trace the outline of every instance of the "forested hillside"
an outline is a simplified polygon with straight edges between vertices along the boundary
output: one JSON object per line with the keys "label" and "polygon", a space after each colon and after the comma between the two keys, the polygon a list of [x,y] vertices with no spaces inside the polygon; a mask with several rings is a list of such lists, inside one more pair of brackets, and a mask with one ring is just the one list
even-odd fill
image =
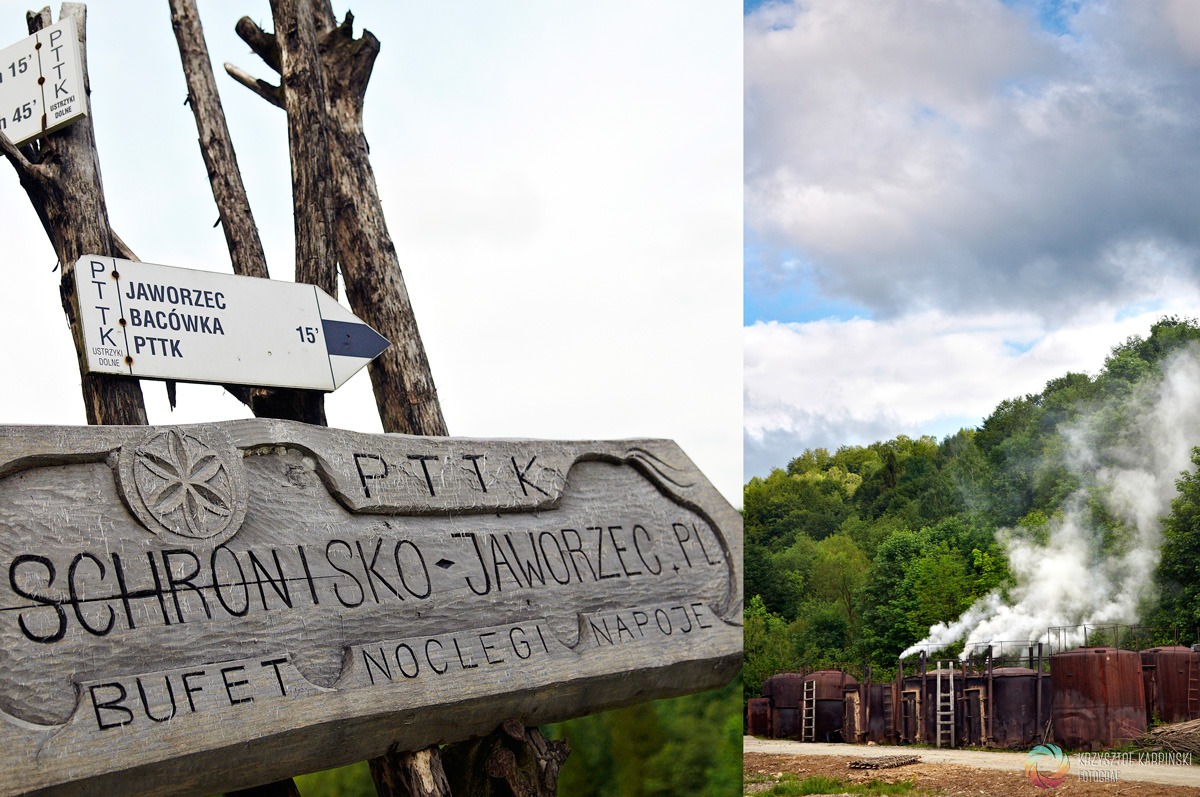
{"label": "forested hillside", "polygon": [[[1200,401],[1200,323],[1171,316],[1156,323],[1146,337],[1134,337],[1115,347],[1097,376],[1070,372],[1049,382],[1041,393],[1003,400],[982,424],[942,439],[900,437],[868,445],[804,451],[764,479],[755,477],[745,486],[746,571],[745,694],[757,697],[764,676],[802,667],[874,665],[878,674],[894,669],[899,652],[928,636],[932,624],[952,622],[991,592],[996,603],[1037,598],[1021,581],[1024,573],[1055,573],[1032,559],[1066,547],[1064,539],[1085,549],[1075,560],[1084,574],[1063,571],[1061,578],[1085,581],[1093,571],[1118,583],[1135,577],[1140,562],[1148,573],[1129,622],[1194,629],[1200,625],[1200,477],[1195,474],[1200,433],[1172,419]],[[1111,475],[1135,473],[1168,446],[1150,430],[1165,426],[1171,446],[1184,445],[1182,465],[1166,473],[1167,490],[1160,506],[1137,499],[1153,490]],[[1068,586],[1086,595],[1087,583]],[[1172,500],[1176,482],[1182,492]]]}

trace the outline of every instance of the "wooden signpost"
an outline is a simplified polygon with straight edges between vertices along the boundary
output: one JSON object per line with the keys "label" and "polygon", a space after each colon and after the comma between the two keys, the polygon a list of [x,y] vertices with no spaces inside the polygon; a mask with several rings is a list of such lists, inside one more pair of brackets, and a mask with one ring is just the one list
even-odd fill
{"label": "wooden signpost", "polygon": [[351,433],[283,421],[252,420],[179,427],[0,427],[0,796],[26,792],[184,794],[234,789],[382,754],[392,745],[407,750],[488,733],[507,718],[531,725],[722,685],[741,667],[742,524],[739,516],[673,443],[657,439],[600,442],[504,441]]}

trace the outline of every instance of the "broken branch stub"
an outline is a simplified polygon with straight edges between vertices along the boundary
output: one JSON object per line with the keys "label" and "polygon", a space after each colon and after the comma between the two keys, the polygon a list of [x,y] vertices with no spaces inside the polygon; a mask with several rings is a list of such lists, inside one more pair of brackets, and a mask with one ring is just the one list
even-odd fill
{"label": "broken branch stub", "polygon": [[0,428],[0,760],[0,795],[46,788],[71,795],[118,789],[146,794],[207,793],[235,789],[383,754],[488,734],[505,720],[533,725],[720,686],[734,676],[741,664],[741,519],[674,444],[659,439],[603,442],[501,441],[358,434],[280,421],[253,420],[182,427]]}

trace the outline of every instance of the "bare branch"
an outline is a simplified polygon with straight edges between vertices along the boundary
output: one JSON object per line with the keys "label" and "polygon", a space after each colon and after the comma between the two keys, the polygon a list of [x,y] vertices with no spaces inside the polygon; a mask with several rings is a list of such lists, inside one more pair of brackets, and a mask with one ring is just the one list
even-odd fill
{"label": "bare branch", "polygon": [[141,261],[132,250],[114,231],[112,234],[114,256],[127,260],[136,261]]}
{"label": "bare branch", "polygon": [[[346,48],[346,52],[340,57],[347,72],[345,80],[348,85],[361,87],[363,94],[372,73],[374,64],[380,50],[380,41],[369,31],[365,29],[359,39],[353,39],[351,30],[347,22],[333,31],[330,38],[336,45]],[[348,12],[346,20],[352,20],[351,16]]]}
{"label": "bare branch", "polygon": [[256,78],[235,65],[226,62],[224,66],[227,73],[236,81],[277,107],[284,108],[284,104],[281,87]]}
{"label": "bare branch", "polygon": [[257,55],[272,69],[278,73],[281,73],[281,50],[277,39],[274,33],[265,33],[260,26],[248,17],[244,16],[235,24],[235,31],[240,38],[250,46],[252,51]]}
{"label": "bare branch", "polygon": [[8,137],[3,131],[0,131],[0,150],[9,160],[13,165],[19,176],[30,175],[34,173],[35,165],[26,158],[25,156]]}

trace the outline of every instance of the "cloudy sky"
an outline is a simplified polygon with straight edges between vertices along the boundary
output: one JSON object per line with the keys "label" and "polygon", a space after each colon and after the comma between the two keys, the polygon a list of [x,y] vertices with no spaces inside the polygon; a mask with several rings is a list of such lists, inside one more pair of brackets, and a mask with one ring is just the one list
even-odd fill
{"label": "cloudy sky", "polygon": [[866,443],[900,434],[941,436],[977,424],[1004,398],[1040,391],[1047,380],[1070,370],[1097,373],[1111,347],[1148,329],[1163,314],[1200,315],[1200,8],[1194,0],[1146,0],[1139,2],[999,0],[807,0],[803,3],[750,1],[745,8],[745,220],[744,423],[746,476],[764,475],[808,447]]}
{"label": "cloudy sky", "polygon": [[[675,439],[730,500],[740,505],[742,177],[742,20],[735,5],[719,0],[622,0],[426,3],[361,0],[351,10],[383,42],[365,103],[372,161],[452,435],[569,438],[665,437]],[[93,110],[108,207],[117,233],[147,262],[228,272],[229,260],[200,156],[166,1],[89,4],[88,36]],[[58,297],[54,255],[11,166],[0,163],[0,209],[6,289],[0,293],[0,320],[7,365],[0,420],[6,423],[84,423],[74,355]],[[274,279],[290,278],[293,260],[290,185],[284,116],[223,75],[219,64],[230,61],[263,78],[268,72],[232,31],[243,13],[271,28],[267,0],[200,2],[201,17],[240,162]],[[245,417],[244,408],[218,388],[180,385],[178,410],[170,412],[161,383],[145,382],[144,389],[152,424]],[[380,430],[365,370],[326,402],[331,425],[366,431]],[[0,48],[24,38],[26,1],[0,0]]]}

